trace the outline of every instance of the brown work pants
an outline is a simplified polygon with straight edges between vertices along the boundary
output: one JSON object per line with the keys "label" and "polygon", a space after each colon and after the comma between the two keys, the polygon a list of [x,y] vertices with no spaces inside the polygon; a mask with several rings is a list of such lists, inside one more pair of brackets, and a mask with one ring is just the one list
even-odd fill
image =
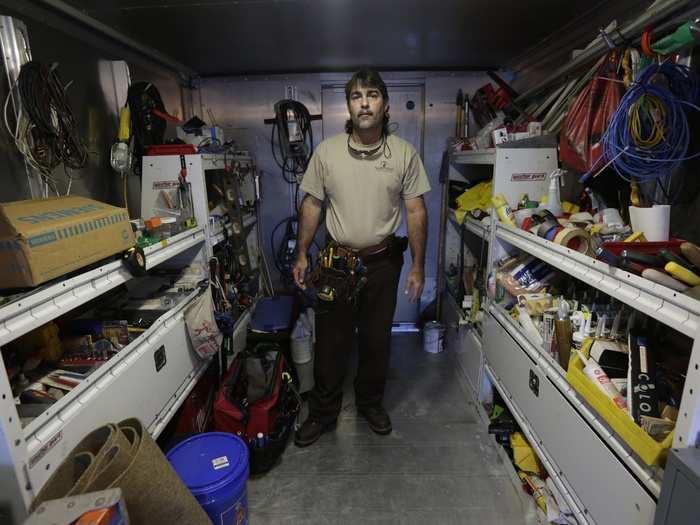
{"label": "brown work pants", "polygon": [[329,423],[336,419],[341,409],[343,384],[352,348],[356,327],[358,336],[358,366],[354,386],[356,407],[361,408],[381,405],[383,398],[389,364],[392,323],[397,299],[397,290],[403,262],[403,254],[392,250],[392,254],[367,262],[367,281],[354,305],[345,301],[332,303],[319,302],[316,312],[316,340],[314,368],[315,386],[309,397],[310,416],[324,423]]}

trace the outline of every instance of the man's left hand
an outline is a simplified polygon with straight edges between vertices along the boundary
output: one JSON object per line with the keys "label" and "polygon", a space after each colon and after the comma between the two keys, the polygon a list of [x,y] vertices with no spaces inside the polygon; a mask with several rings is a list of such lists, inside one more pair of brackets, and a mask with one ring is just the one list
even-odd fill
{"label": "man's left hand", "polygon": [[407,276],[405,293],[409,296],[409,302],[414,303],[421,297],[425,281],[423,268],[417,268],[413,267],[410,271]]}

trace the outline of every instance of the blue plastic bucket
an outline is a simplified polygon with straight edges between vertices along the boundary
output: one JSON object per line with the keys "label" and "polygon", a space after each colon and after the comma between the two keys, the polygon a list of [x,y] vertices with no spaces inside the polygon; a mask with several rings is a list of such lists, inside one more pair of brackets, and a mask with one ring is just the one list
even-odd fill
{"label": "blue plastic bucket", "polygon": [[242,439],[232,434],[223,432],[210,432],[196,435],[180,443],[167,453],[167,457],[173,467],[208,515],[214,525],[247,525],[249,521],[246,484],[249,473],[248,447]]}

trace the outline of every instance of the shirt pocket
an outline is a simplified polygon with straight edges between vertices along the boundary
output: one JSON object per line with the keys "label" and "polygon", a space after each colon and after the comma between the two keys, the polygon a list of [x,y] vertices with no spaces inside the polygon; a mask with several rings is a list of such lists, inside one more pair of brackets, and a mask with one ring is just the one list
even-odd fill
{"label": "shirt pocket", "polygon": [[388,195],[393,197],[399,195],[402,190],[402,175],[396,163],[387,161],[377,161],[374,166],[374,173],[378,191],[384,191]]}

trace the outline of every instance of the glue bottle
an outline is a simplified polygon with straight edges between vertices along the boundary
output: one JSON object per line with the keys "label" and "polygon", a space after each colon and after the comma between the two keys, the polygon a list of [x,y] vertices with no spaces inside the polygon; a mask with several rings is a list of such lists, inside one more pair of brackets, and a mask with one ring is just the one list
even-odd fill
{"label": "glue bottle", "polygon": [[515,227],[514,215],[505,197],[501,194],[497,194],[492,197],[492,203],[496,210],[498,216],[501,221],[505,224]]}
{"label": "glue bottle", "polygon": [[573,333],[572,338],[573,346],[576,350],[580,350],[582,348],[584,340],[592,335],[592,314],[589,312],[582,312],[582,319],[580,324],[578,330]]}

